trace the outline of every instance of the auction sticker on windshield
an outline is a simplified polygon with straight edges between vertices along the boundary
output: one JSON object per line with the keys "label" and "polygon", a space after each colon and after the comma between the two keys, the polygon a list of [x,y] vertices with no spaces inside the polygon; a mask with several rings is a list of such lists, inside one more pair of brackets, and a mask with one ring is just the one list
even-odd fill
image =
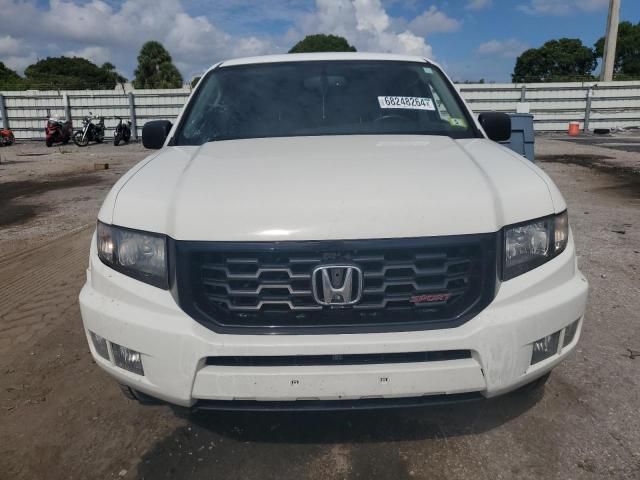
{"label": "auction sticker on windshield", "polygon": [[386,96],[379,96],[378,100],[381,108],[386,109],[411,109],[435,111],[435,106],[431,98],[423,97]]}

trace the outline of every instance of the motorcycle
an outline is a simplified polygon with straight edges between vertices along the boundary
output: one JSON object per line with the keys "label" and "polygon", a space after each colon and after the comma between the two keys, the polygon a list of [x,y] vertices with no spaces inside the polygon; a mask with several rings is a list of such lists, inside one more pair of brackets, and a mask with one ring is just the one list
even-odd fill
{"label": "motorcycle", "polygon": [[11,130],[8,129],[0,128],[0,146],[9,146],[15,143],[15,138]]}
{"label": "motorcycle", "polygon": [[[90,141],[94,141],[98,143],[103,143],[105,132],[104,117],[94,117],[90,111],[89,116],[85,116],[83,120],[83,127],[81,130],[77,130],[73,135],[73,140],[76,145],[83,147],[88,145]],[[97,123],[93,123],[94,119],[99,121]]]}
{"label": "motorcycle", "polygon": [[131,121],[123,122],[122,118],[116,117],[119,121],[115,129],[114,134],[114,139],[113,141],[115,146],[118,146],[121,141],[128,143],[130,139],[131,135]]}
{"label": "motorcycle", "polygon": [[47,120],[47,123],[45,129],[45,142],[47,147],[51,147],[55,143],[61,143],[66,144],[70,141],[73,130],[73,125],[71,120],[61,120],[56,117],[52,117]]}

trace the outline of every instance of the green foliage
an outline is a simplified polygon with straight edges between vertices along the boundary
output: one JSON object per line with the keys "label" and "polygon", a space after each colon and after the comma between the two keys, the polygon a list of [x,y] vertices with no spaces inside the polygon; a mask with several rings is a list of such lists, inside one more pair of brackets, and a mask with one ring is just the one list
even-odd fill
{"label": "green foliage", "polygon": [[0,62],[0,90],[8,91],[13,90],[24,90],[28,88],[23,78],[21,77],[14,71],[5,66],[4,63]]}
{"label": "green foliage", "polygon": [[522,53],[517,59],[512,78],[513,82],[543,82],[589,80],[593,79],[592,73],[596,66],[596,57],[592,50],[582,44],[581,40],[577,39],[561,38],[563,39],[547,41],[542,47],[530,49]]}
{"label": "green foliage", "polygon": [[[626,21],[619,24],[617,40],[616,57],[614,65],[614,70],[616,79],[625,80],[640,79],[640,22],[635,25],[630,22]],[[597,58],[603,58],[605,38],[601,37],[594,45],[595,53]]]}
{"label": "green foliage", "polygon": [[135,78],[132,85],[137,89],[154,88],[178,88],[182,87],[183,79],[180,73],[173,63],[169,53],[158,41],[149,41],[143,45],[138,56],[138,66],[135,72]]}
{"label": "green foliage", "polygon": [[356,48],[350,45],[346,39],[340,36],[320,34],[313,35],[309,35],[295,45],[289,52],[290,53],[331,52],[356,52]]}
{"label": "green foliage", "polygon": [[63,57],[49,57],[25,68],[25,75],[29,88],[38,89],[115,89],[116,82],[113,73],[102,68],[83,58],[75,57],[71,58],[62,56]]}
{"label": "green foliage", "polygon": [[118,73],[115,66],[109,62],[105,62],[100,68],[107,72],[114,80],[117,84],[122,84],[127,82],[127,78]]}
{"label": "green foliage", "polygon": [[191,85],[191,88],[195,88],[196,84],[197,85],[201,78],[200,76],[197,76],[193,78],[190,85]]}

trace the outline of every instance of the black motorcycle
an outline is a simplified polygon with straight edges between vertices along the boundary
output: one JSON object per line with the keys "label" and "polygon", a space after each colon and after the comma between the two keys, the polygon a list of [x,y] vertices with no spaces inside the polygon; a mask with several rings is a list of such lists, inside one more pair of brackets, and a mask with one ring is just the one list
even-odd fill
{"label": "black motorcycle", "polygon": [[131,135],[131,121],[124,122],[120,117],[116,117],[119,121],[115,129],[114,134],[114,138],[113,142],[115,146],[119,145],[121,141],[128,143],[130,139]]}
{"label": "black motorcycle", "polygon": [[[73,136],[73,140],[75,144],[82,147],[87,146],[89,142],[94,141],[98,143],[103,143],[105,132],[104,117],[93,117],[91,111],[89,116],[83,118],[83,128],[75,132]],[[93,122],[97,119],[97,123]]]}

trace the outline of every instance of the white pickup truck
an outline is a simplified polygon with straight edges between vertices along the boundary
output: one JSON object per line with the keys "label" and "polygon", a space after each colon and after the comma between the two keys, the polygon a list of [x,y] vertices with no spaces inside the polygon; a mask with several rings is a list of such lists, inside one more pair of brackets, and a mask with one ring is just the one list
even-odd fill
{"label": "white pickup truck", "polygon": [[420,405],[496,396],[526,385],[542,385],[552,368],[567,357],[579,341],[589,286],[578,267],[564,199],[550,178],[535,165],[497,143],[510,137],[510,117],[497,113],[484,113],[477,120],[437,63],[421,58],[382,54],[330,53],[269,56],[226,61],[213,66],[202,78],[174,125],[166,121],[147,122],[143,130],[143,145],[157,150],[117,181],[100,210],[80,305],[89,345],[97,364],[113,376],[131,398],[201,409],[341,409]]}

